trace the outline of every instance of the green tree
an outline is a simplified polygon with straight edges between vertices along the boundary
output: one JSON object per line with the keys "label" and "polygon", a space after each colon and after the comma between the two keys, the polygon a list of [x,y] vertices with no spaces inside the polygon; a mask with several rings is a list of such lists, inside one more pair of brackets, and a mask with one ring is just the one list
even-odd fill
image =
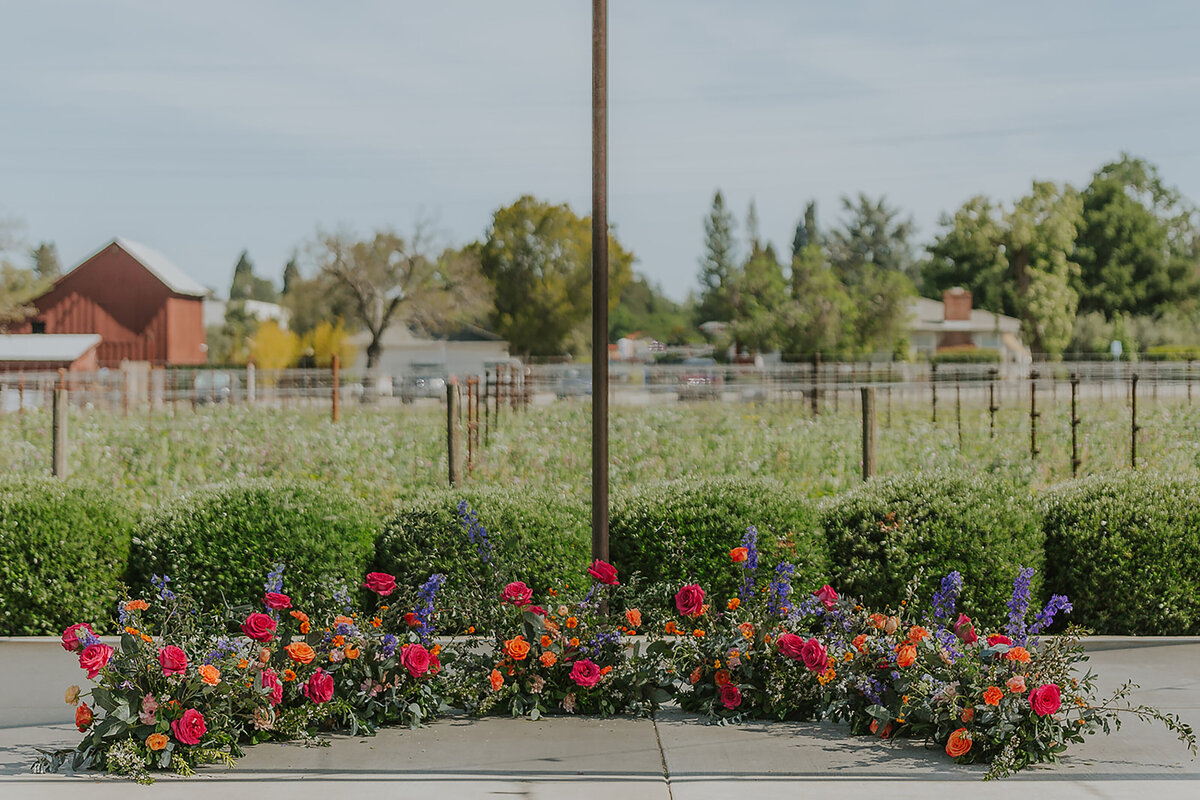
{"label": "green tree", "polygon": [[275,302],[279,299],[274,284],[269,279],[260,277],[254,274],[253,264],[249,257],[247,251],[243,250],[235,267],[234,274],[229,293],[229,300],[254,300],[266,302]]}
{"label": "green tree", "polygon": [[729,294],[730,284],[737,270],[736,241],[734,237],[735,222],[733,216],[726,208],[722,194],[719,190],[715,193],[710,213],[704,222],[705,237],[704,254],[701,258],[699,280],[701,291],[700,301],[697,308],[697,324],[712,321],[729,322],[732,316]]}
{"label": "green tree", "polygon": [[732,279],[729,292],[732,309],[731,329],[739,353],[746,349],[753,354],[775,350],[782,343],[782,335],[780,311],[788,300],[788,284],[773,248],[769,243],[764,248],[756,241],[755,254]]}
{"label": "green tree", "polygon": [[34,270],[19,268],[13,260],[16,253],[22,248],[19,223],[16,219],[0,218],[0,334],[24,322],[36,312],[30,301],[41,293],[49,281],[40,279]]}
{"label": "green tree", "polygon": [[[854,339],[855,313],[854,302],[846,288],[829,267],[821,247],[809,237],[808,242],[793,258],[791,272],[791,296],[780,312],[781,347],[785,360],[798,359],[819,352],[829,357],[837,357],[849,348]],[[810,236],[815,232],[815,224],[805,232]]]}
{"label": "green tree", "polygon": [[916,280],[918,267],[910,240],[914,230],[912,218],[902,219],[900,209],[889,206],[882,197],[875,201],[860,193],[856,201],[844,196],[842,201],[847,217],[840,229],[833,231],[829,247],[831,264],[842,281],[849,286],[857,286],[866,282],[872,269],[898,272]]}
{"label": "green tree", "polygon": [[661,288],[639,274],[635,274],[622,292],[618,303],[610,315],[610,342],[634,332],[641,332],[663,342],[680,345],[700,338],[692,326],[692,313],[686,304],[677,303],[662,293]]}
{"label": "green tree", "polygon": [[[527,195],[495,212],[485,240],[478,247],[481,266],[494,291],[494,312],[490,326],[508,341],[513,352],[525,355],[555,355],[567,352],[572,340],[580,348],[587,337],[580,330],[591,316],[591,219],[577,216],[567,204],[553,205]],[[613,311],[632,276],[633,256],[609,233],[609,312]]]}
{"label": "green tree", "polygon": [[1017,313],[1016,293],[1007,278],[1008,266],[1004,245],[1007,233],[1003,210],[983,195],[970,198],[952,215],[943,214],[938,221],[944,229],[928,248],[930,258],[921,267],[921,291],[925,296],[940,299],[945,289],[961,286],[972,291],[974,306],[1015,317]]}
{"label": "green tree", "polygon": [[48,282],[56,280],[61,274],[61,265],[56,246],[53,242],[42,242],[30,251],[30,257],[33,263],[33,269],[39,279]]}
{"label": "green tree", "polygon": [[807,205],[803,219],[797,224],[792,243],[792,256],[794,261],[810,245],[820,245],[820,239],[816,219],[816,201],[810,201]]}
{"label": "green tree", "polygon": [[283,281],[281,294],[285,296],[290,293],[298,281],[302,279],[301,273],[298,266],[296,257],[294,255],[286,263],[283,273]]}

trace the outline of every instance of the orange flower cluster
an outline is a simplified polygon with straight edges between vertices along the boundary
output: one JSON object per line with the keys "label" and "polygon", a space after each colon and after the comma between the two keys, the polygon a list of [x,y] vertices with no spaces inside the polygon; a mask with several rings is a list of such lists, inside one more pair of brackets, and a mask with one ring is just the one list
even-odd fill
{"label": "orange flower cluster", "polygon": [[138,599],[127,602],[124,606],[124,610],[129,611],[146,611],[149,607],[149,603],[141,599]]}

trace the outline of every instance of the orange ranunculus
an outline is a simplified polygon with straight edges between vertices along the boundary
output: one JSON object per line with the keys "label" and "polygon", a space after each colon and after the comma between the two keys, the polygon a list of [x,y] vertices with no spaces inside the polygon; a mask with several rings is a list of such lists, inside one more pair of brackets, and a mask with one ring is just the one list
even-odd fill
{"label": "orange ranunculus", "polygon": [[544,648],[549,647],[552,642],[551,638],[547,635],[540,636],[540,645]]}
{"label": "orange ranunculus", "polygon": [[1016,661],[1023,664],[1030,662],[1030,655],[1024,647],[1017,646],[1009,649],[1005,654],[1004,659]]}
{"label": "orange ranunculus", "polygon": [[748,549],[745,547],[738,547],[731,550],[730,553],[731,560],[735,563],[745,562],[748,558]]}
{"label": "orange ranunculus", "polygon": [[550,667],[557,663],[557,655],[552,651],[545,651],[540,655],[539,660],[544,667]]}
{"label": "orange ranunculus", "polygon": [[430,653],[435,656],[439,655],[442,649],[440,644],[434,644],[429,650]]}
{"label": "orange ranunculus", "polygon": [[969,723],[974,720],[975,713],[975,709],[972,707],[965,707],[961,713],[960,718],[963,723]]}
{"label": "orange ranunculus", "polygon": [[670,634],[677,634],[677,627],[675,621],[668,621],[664,626],[665,633]]}
{"label": "orange ranunculus", "polygon": [[732,611],[737,610],[740,606],[741,601],[740,598],[735,597],[731,598],[727,601],[727,610]]}
{"label": "orange ranunculus", "polygon": [[169,738],[165,734],[159,733],[153,733],[148,736],[145,741],[146,747],[152,751],[163,751],[169,742]]}
{"label": "orange ranunculus", "polygon": [[295,681],[297,678],[297,674],[290,668],[286,668],[283,673],[283,679],[288,682]]}
{"label": "orange ranunculus", "polygon": [[731,679],[731,673],[726,669],[720,669],[715,673],[714,682],[718,687],[722,687],[729,683]]}
{"label": "orange ranunculus", "polygon": [[569,629],[573,629],[577,627],[578,623],[578,619],[574,616],[569,616],[565,622],[565,626]]}
{"label": "orange ranunculus", "polygon": [[148,609],[149,605],[146,601],[139,599],[127,602],[123,608],[127,611],[144,611]]}
{"label": "orange ranunculus", "polygon": [[739,630],[744,638],[748,639],[752,639],[754,635],[754,625],[748,622],[744,622],[738,626]]}
{"label": "orange ranunculus", "polygon": [[238,661],[238,668],[245,671],[249,666],[249,662],[247,659],[243,658]]}
{"label": "orange ranunculus", "polygon": [[382,619],[378,617],[374,617],[371,621],[372,627],[377,628],[382,627]]}
{"label": "orange ranunculus", "polygon": [[521,634],[511,639],[504,642],[504,652],[507,656],[515,661],[522,661],[528,656],[530,649],[530,645]]}
{"label": "orange ranunculus", "polygon": [[992,706],[998,706],[1003,696],[1003,690],[996,686],[990,686],[985,692],[983,696],[985,704]]}
{"label": "orange ranunculus", "polygon": [[970,734],[966,728],[960,728],[951,733],[945,748],[947,754],[953,758],[957,758],[964,755],[971,750],[972,741]]}
{"label": "orange ranunculus", "polygon": [[864,634],[860,634],[855,637],[852,643],[855,649],[859,651],[860,653],[865,652],[865,642],[868,637]]}
{"label": "orange ranunculus", "polygon": [[311,631],[311,625],[309,621],[303,621],[300,626],[300,632],[304,635],[308,635]]}
{"label": "orange ranunculus", "polygon": [[915,625],[910,628],[908,634],[908,638],[914,643],[918,643],[928,636],[929,634],[928,630],[921,626]]}
{"label": "orange ranunculus", "polygon": [[124,632],[132,636],[140,636],[140,631],[135,628],[126,626],[124,629]]}
{"label": "orange ranunculus", "polygon": [[642,616],[640,610],[635,608],[636,609],[627,609],[625,613],[625,619],[628,626],[636,629],[642,625]]}
{"label": "orange ranunculus", "polygon": [[143,633],[140,638],[141,638],[143,642],[148,643],[152,643],[153,640],[151,636]]}
{"label": "orange ranunculus", "polygon": [[360,654],[360,649],[353,646],[347,646],[344,651],[345,655],[348,660],[353,660],[358,658]]}
{"label": "orange ranunculus", "polygon": [[493,669],[489,677],[491,687],[492,691],[498,691],[503,686],[504,682],[502,674],[497,670]]}
{"label": "orange ranunculus", "polygon": [[693,685],[699,683],[702,677],[702,668],[698,666],[692,671],[689,677],[689,683]]}
{"label": "orange ranunculus", "polygon": [[201,677],[203,683],[213,686],[218,685],[221,681],[219,669],[209,664],[205,664],[198,667],[198,672]]}
{"label": "orange ranunculus", "polygon": [[898,648],[897,655],[897,665],[902,668],[910,666],[915,663],[917,655],[916,649],[912,644],[902,645]]}
{"label": "orange ranunculus", "polygon": [[290,643],[284,648],[286,653],[294,662],[306,665],[312,663],[316,654],[312,647],[304,642],[300,641]]}

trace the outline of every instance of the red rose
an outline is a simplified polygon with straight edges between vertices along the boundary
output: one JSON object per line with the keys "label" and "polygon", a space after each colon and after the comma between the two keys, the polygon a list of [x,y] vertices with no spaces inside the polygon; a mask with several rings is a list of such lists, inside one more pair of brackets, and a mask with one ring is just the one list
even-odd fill
{"label": "red rose", "polygon": [[265,668],[261,673],[261,684],[264,689],[270,690],[270,694],[268,697],[269,704],[272,706],[278,705],[282,700],[283,692],[283,686],[274,670],[270,668]]}
{"label": "red rose", "polygon": [[812,671],[821,671],[825,669],[828,661],[826,649],[816,638],[811,638],[804,643],[801,649],[801,658],[806,667]]}
{"label": "red rose", "polygon": [[78,623],[70,626],[63,631],[61,638],[63,648],[71,653],[81,648],[81,644],[78,638],[78,632],[82,630],[87,632],[87,634],[94,637],[94,632],[87,623]]}
{"label": "red rose", "polygon": [[742,702],[742,695],[737,686],[732,683],[728,683],[721,687],[720,696],[720,700],[726,709],[732,710],[740,706]]}
{"label": "red rose", "polygon": [[1055,684],[1045,684],[1030,691],[1029,700],[1032,710],[1040,716],[1046,716],[1055,713],[1061,706],[1061,695],[1059,687]]}
{"label": "red rose", "polygon": [[189,709],[184,711],[182,716],[171,723],[171,728],[177,740],[183,744],[192,745],[198,745],[207,731],[206,725],[203,715],[195,709]]}
{"label": "red rose", "polygon": [[825,605],[826,609],[832,609],[839,597],[838,593],[829,585],[827,584],[813,594]]}
{"label": "red rose", "polygon": [[696,617],[703,613],[705,594],[702,588],[696,584],[683,585],[676,595],[675,600],[677,609],[682,616]]}
{"label": "red rose", "polygon": [[85,732],[92,722],[94,715],[90,707],[85,704],[80,704],[76,711],[75,720],[77,727],[80,732]]}
{"label": "red rose", "polygon": [[334,686],[332,676],[319,668],[305,684],[303,690],[304,695],[317,705],[327,702],[332,699]]}
{"label": "red rose", "polygon": [[502,595],[503,600],[517,606],[525,606],[530,604],[532,597],[532,590],[523,582],[518,581],[507,584]]}
{"label": "red rose", "polygon": [[987,637],[987,645],[990,647],[1000,644],[1011,646],[1013,643],[1009,637],[999,634],[994,634]]}
{"label": "red rose", "polygon": [[243,632],[251,639],[262,642],[268,642],[272,639],[277,627],[277,623],[270,615],[256,612],[250,614],[242,626]]}
{"label": "red rose", "polygon": [[800,637],[791,633],[785,633],[779,635],[776,641],[777,649],[782,655],[795,661],[802,661],[802,648],[804,644],[804,640]]}
{"label": "red rose", "polygon": [[441,669],[441,664],[437,654],[430,651],[429,665],[428,674],[432,676],[437,675]]}
{"label": "red rose", "polygon": [[264,603],[268,608],[277,610],[288,609],[292,606],[290,597],[283,594],[272,592],[266,592],[264,599]]}
{"label": "red rose", "polygon": [[366,580],[363,586],[369,590],[376,593],[381,596],[387,596],[394,592],[396,588],[396,581],[393,575],[385,573],[377,572],[367,573]]}
{"label": "red rose", "polygon": [[954,633],[966,644],[972,644],[976,642],[978,638],[975,632],[971,619],[964,614],[960,614],[953,627]]}
{"label": "red rose", "polygon": [[429,651],[423,646],[419,644],[405,644],[401,649],[400,662],[413,678],[419,678],[426,674],[430,668],[431,660]]}
{"label": "red rose", "polygon": [[618,585],[617,572],[616,568],[612,565],[597,558],[588,570],[588,574],[595,578],[598,582],[608,585]]}
{"label": "red rose", "polygon": [[164,677],[172,675],[182,675],[185,673],[188,661],[186,654],[179,648],[173,645],[169,645],[159,650],[158,658]]}
{"label": "red rose", "polygon": [[582,659],[574,663],[570,675],[571,679],[579,686],[585,688],[590,688],[595,686],[599,681],[602,676],[600,668],[594,663],[587,659]]}
{"label": "red rose", "polygon": [[416,627],[422,623],[414,612],[409,612],[404,615],[404,622],[409,627]]}
{"label": "red rose", "polygon": [[114,652],[112,648],[103,644],[97,643],[89,646],[82,651],[79,656],[80,667],[86,670],[88,679],[94,679],[99,672],[108,664]]}

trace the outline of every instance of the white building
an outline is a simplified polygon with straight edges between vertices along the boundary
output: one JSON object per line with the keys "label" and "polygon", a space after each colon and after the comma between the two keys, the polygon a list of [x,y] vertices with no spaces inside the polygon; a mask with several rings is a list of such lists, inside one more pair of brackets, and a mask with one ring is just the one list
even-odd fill
{"label": "white building", "polygon": [[1021,340],[1020,319],[972,308],[972,293],[964,288],[957,287],[943,292],[943,301],[938,301],[926,298],[917,298],[910,304],[909,342],[911,356],[929,357],[942,348],[971,346],[999,351],[1004,363],[1030,363],[1030,352]]}

